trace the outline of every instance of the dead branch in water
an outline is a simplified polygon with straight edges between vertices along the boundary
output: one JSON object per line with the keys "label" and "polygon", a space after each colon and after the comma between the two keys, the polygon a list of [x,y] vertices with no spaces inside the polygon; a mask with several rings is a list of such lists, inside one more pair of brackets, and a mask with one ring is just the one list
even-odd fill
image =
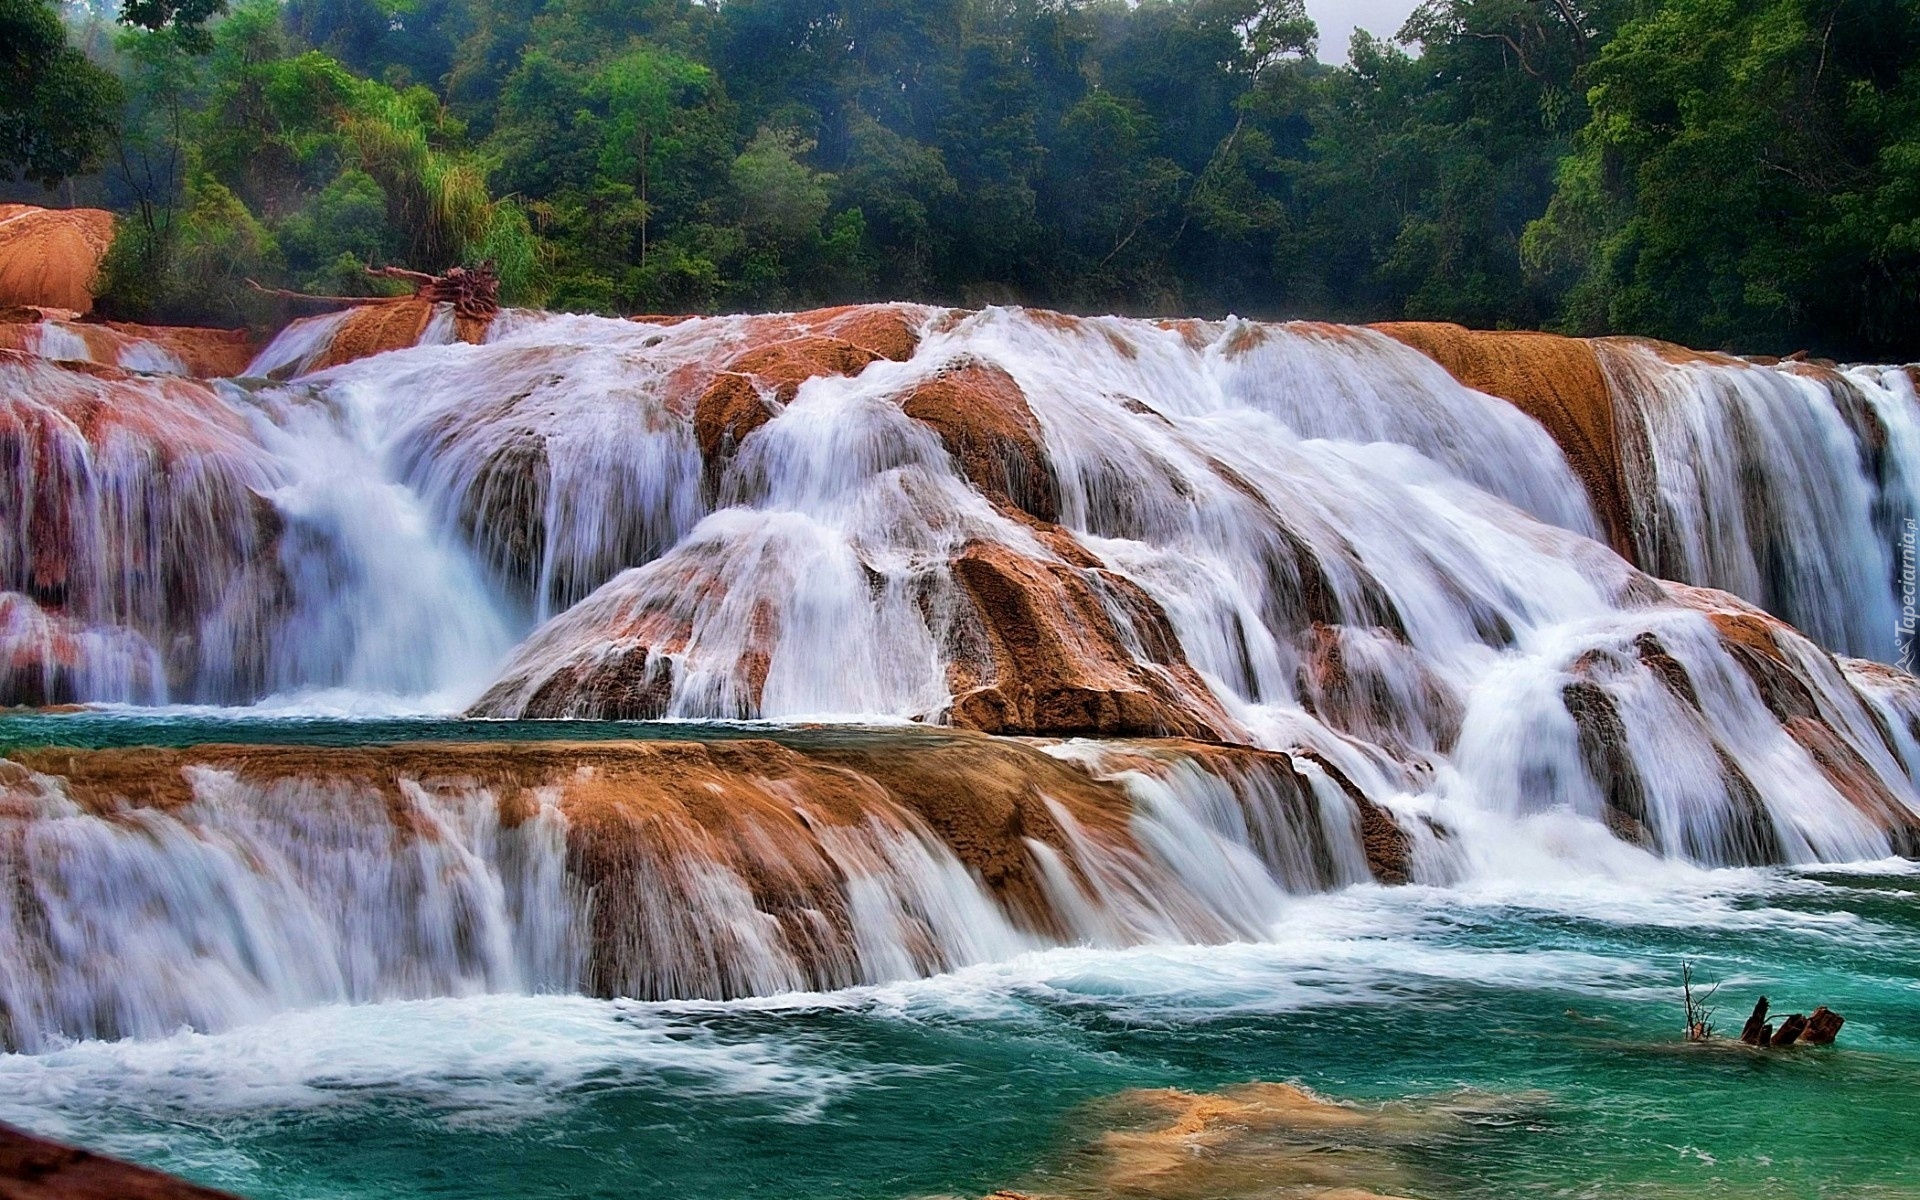
{"label": "dead branch in water", "polygon": [[1806,1044],[1824,1045],[1833,1044],[1844,1022],[1845,1018],[1823,1006],[1818,1006],[1808,1019],[1806,1029],[1800,1040]]}
{"label": "dead branch in water", "polygon": [[263,294],[296,301],[347,306],[358,306],[391,303],[412,298],[405,296],[368,296],[356,297],[313,294],[266,286],[248,277],[245,281],[249,288]]}
{"label": "dead branch in water", "polygon": [[1691,1042],[1706,1042],[1712,1037],[1711,1019],[1713,1011],[1709,1004],[1719,987],[1717,983],[1702,996],[1696,999],[1691,987],[1691,963],[1682,963],[1683,995],[1686,1013],[1687,1040]]}
{"label": "dead branch in water", "polygon": [[1845,1018],[1823,1006],[1817,1007],[1810,1016],[1794,1012],[1784,1018],[1777,1028],[1767,1021],[1770,1000],[1763,995],[1757,1002],[1742,1031],[1740,1041],[1747,1045],[1762,1048],[1784,1048],[1800,1043],[1812,1045],[1828,1045],[1834,1042]]}

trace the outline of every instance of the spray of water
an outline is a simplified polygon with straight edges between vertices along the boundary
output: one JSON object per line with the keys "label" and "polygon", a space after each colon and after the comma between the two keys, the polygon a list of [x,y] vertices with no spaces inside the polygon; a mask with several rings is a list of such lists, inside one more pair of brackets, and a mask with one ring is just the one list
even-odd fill
{"label": "spray of water", "polygon": [[[26,886],[8,902],[7,1011],[14,1041],[221,1024],[288,1004],[537,988],[664,996],[733,995],[903,978],[1055,943],[1262,938],[1295,893],[1360,882],[1383,836],[1424,882],[1618,874],[1669,859],[1714,865],[1870,859],[1920,846],[1920,705],[1909,675],[1829,651],[1893,658],[1899,570],[1890,533],[1910,512],[1920,433],[1906,373],[1663,359],[1635,343],[1600,347],[1617,407],[1639,420],[1630,458],[1634,535],[1662,583],[1602,547],[1588,495],[1547,433],[1507,403],[1463,387],[1418,352],[1370,331],[1324,326],[1071,320],[1011,309],[961,314],[887,309],[914,348],[882,360],[786,318],[703,318],[668,326],[509,313],[478,347],[429,326],[428,344],[309,375],[338,319],[297,325],[261,354],[247,383],[202,384],[7,357],[0,443],[15,520],[0,526],[0,685],[12,699],[236,702],[304,694],[495,715],[950,721],[1045,733],[1177,730],[1289,752],[1285,785],[1190,758],[1156,765],[1107,743],[1057,747],[1078,771],[1125,788],[1125,836],[1057,797],[1035,812],[1058,836],[1013,838],[1048,919],[1024,912],[919,811],[869,795],[864,816],[794,837],[663,825],[633,835],[620,903],[577,858],[586,833],[558,798],[527,820],[485,779],[452,787],[197,775],[184,808],[79,801],[53,773],[9,782],[7,850]],[[736,365],[774,344],[854,364],[784,384]],[[819,797],[803,788],[767,802],[789,834]],[[710,400],[730,378],[751,388],[717,437]],[[787,877],[833,881],[804,904],[766,890]],[[1803,637],[1735,594],[1803,625]]]}

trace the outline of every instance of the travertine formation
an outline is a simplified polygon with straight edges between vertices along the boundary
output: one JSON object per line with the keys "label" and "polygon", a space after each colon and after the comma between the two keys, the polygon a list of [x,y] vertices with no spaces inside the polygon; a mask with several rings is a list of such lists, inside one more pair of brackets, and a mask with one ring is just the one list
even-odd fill
{"label": "travertine formation", "polygon": [[[1417,820],[1406,829],[1317,757],[1166,740],[1062,748],[954,731],[905,728],[665,741],[422,743],[359,747],[285,746],[11,750],[0,762],[0,865],[15,884],[0,906],[0,952],[27,969],[0,974],[0,1044],[31,1049],[51,1038],[117,1036],[226,1025],[264,1007],[437,994],[466,987],[555,988],[662,1000],[832,988],[922,975],[1052,944],[1227,940],[1255,936],[1283,912],[1286,893],[1408,878]],[[59,951],[48,940],[50,928],[90,946],[83,956]]]}
{"label": "travertine formation", "polygon": [[160,1172],[39,1137],[0,1124],[0,1200],[236,1200],[231,1194],[200,1187]]}
{"label": "travertine formation", "polygon": [[16,306],[38,306],[83,314],[93,307],[93,282],[113,239],[115,219],[112,213],[96,209],[51,210],[22,204],[0,204],[0,309]]}
{"label": "travertine formation", "polygon": [[445,305],[407,299],[299,322],[259,355],[244,386],[0,350],[0,430],[16,537],[0,546],[0,694],[10,701],[245,699],[309,686],[432,692],[485,717],[905,720],[1015,737],[1178,738],[1191,765],[1203,744],[1284,755],[1345,810],[1382,880],[1448,871],[1448,821],[1408,818],[1425,801],[1512,816],[1565,808],[1646,850],[1713,863],[1799,861],[1917,849],[1920,697],[1907,673],[1832,650],[1895,654],[1891,521],[1920,475],[1913,380],[1904,371],[1754,363],[1651,345],[1421,326],[1148,322],[888,305],[742,317],[603,319],[505,311],[469,345]]}
{"label": "travertine formation", "polygon": [[[1551,432],[1590,495],[1612,548],[1653,575],[1729,590],[1798,625],[1831,649],[1886,659],[1896,612],[1881,599],[1899,568],[1886,553],[1904,536],[1915,442],[1913,368],[1853,367],[1793,360],[1748,360],[1637,338],[1576,339],[1543,333],[1476,331],[1450,324],[1403,322],[1374,327],[1428,355],[1464,384],[1512,402]],[[1834,596],[1870,590],[1852,604],[1833,604]]]}

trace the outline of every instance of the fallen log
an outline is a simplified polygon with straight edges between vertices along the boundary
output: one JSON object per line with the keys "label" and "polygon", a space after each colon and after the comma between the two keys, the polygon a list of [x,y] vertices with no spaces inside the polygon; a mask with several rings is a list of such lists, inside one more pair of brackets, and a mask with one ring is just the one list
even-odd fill
{"label": "fallen log", "polygon": [[336,296],[313,294],[266,286],[250,278],[246,280],[249,287],[263,294],[306,303],[341,306],[361,306],[385,304],[411,299],[423,299],[431,302],[452,304],[458,317],[489,322],[498,312],[498,277],[492,262],[485,262],[472,269],[454,266],[439,276],[399,267],[364,268],[370,277],[410,283],[415,291],[409,296]]}
{"label": "fallen log", "polygon": [[1740,1037],[1742,1043],[1755,1046],[1765,1046],[1769,1044],[1773,1035],[1772,1026],[1765,1021],[1769,1007],[1768,998],[1763,995],[1758,1000],[1750,1016],[1743,1027]]}
{"label": "fallen log", "polygon": [[322,305],[351,306],[361,306],[391,303],[411,297],[381,296],[336,296],[307,293],[264,285],[248,277],[244,282],[254,291],[279,298]]}

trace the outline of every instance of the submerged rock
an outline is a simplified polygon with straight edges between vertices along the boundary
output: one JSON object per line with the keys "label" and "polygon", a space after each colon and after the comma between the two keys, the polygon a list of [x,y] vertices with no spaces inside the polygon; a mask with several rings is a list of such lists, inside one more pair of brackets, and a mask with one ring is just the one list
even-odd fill
{"label": "submerged rock", "polygon": [[992,1192],[989,1197],[1023,1197],[1029,1200],[1137,1198],[1144,1200],[1384,1200],[1429,1193],[1423,1177],[1423,1145],[1433,1140],[1459,1138],[1492,1115],[1506,1117],[1537,1102],[1534,1097],[1503,1097],[1468,1094],[1367,1105],[1332,1101],[1296,1084],[1255,1081],[1205,1093],[1173,1089],[1134,1089],[1087,1107],[1083,1116],[1093,1127],[1030,1188]]}
{"label": "submerged rock", "polygon": [[0,1124],[0,1195],[9,1200],[238,1200],[230,1194],[202,1187],[151,1169],[46,1139]]}

